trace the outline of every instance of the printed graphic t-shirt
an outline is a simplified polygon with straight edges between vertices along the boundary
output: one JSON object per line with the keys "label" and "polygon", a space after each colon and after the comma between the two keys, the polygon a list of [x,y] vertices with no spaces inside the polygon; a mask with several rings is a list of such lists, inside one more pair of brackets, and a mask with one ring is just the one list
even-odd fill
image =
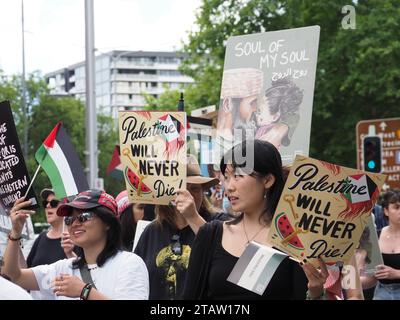
{"label": "printed graphic t-shirt", "polygon": [[170,300],[179,299],[182,293],[189,261],[191,246],[195,236],[189,225],[179,231],[164,221],[161,225],[154,221],[144,230],[136,247],[135,251],[145,262],[149,272],[150,284],[150,289],[149,300]]}

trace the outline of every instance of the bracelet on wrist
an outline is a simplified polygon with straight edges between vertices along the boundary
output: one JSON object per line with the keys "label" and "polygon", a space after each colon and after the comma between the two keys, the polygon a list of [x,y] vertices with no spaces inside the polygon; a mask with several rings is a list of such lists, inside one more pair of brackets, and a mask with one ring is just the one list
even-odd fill
{"label": "bracelet on wrist", "polygon": [[83,300],[87,300],[89,296],[90,292],[93,287],[93,285],[89,283],[87,285],[86,283],[82,290],[80,295],[80,299]]}
{"label": "bracelet on wrist", "polygon": [[323,290],[321,294],[319,296],[315,297],[311,297],[309,290],[307,290],[306,295],[306,300],[326,300],[326,291],[324,287]]}
{"label": "bracelet on wrist", "polygon": [[20,241],[22,238],[21,234],[18,238],[16,238],[12,237],[11,232],[8,234],[8,239],[11,241]]}

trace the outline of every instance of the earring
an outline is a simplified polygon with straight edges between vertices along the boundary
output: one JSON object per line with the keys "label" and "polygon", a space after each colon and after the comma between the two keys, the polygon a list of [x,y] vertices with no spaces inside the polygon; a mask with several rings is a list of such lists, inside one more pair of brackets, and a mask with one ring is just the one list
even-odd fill
{"label": "earring", "polygon": [[267,197],[267,190],[264,194],[263,198],[266,199]]}

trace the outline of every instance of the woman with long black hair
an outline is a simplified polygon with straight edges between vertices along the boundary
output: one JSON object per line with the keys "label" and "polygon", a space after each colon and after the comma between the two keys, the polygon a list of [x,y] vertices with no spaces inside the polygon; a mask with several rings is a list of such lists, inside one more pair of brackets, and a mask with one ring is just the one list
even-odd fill
{"label": "woman with long black hair", "polygon": [[43,299],[72,299],[93,300],[120,299],[147,299],[149,287],[147,269],[142,259],[135,254],[121,250],[121,229],[117,216],[117,206],[114,198],[103,191],[97,190],[88,190],[77,195],[72,202],[60,206],[56,214],[64,217],[65,224],[68,228],[72,242],[79,247],[76,258],[60,260],[52,264],[38,266],[28,269],[20,269],[18,261],[18,249],[22,228],[27,217],[35,211],[24,210],[31,202],[18,199],[11,211],[12,230],[9,235],[9,239],[5,255],[4,273],[10,277],[15,283],[27,290],[40,290]]}

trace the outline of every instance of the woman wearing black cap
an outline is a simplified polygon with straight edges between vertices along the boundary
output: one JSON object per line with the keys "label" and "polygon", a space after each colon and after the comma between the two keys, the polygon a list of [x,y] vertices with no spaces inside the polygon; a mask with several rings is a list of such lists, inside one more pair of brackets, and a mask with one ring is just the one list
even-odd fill
{"label": "woman wearing black cap", "polygon": [[79,194],[72,202],[60,205],[56,214],[64,217],[71,239],[75,245],[81,248],[77,253],[78,257],[74,258],[61,260],[49,265],[42,265],[27,269],[21,269],[18,264],[18,248],[21,231],[27,217],[34,212],[22,209],[30,205],[30,201],[17,200],[10,214],[12,226],[5,255],[4,273],[10,277],[15,283],[28,290],[39,290],[45,299],[77,299],[88,300],[123,299],[148,299],[148,275],[146,267],[141,258],[132,253],[121,251],[120,226],[116,217],[117,211],[117,206],[113,197],[100,190],[88,190]]}

